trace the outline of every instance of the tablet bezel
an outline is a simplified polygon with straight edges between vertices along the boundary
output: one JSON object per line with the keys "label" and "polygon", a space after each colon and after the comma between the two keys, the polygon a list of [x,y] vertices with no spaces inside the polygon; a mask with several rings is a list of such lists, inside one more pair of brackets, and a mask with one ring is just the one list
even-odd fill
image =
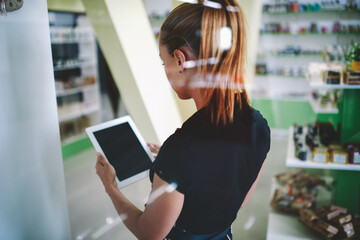
{"label": "tablet bezel", "polygon": [[[86,128],[85,130],[89,137],[96,151],[102,153],[107,161],[109,162],[105,155],[96,138],[94,134],[94,132],[101,130],[121,124],[128,123],[133,132],[139,141],[142,147],[149,157],[152,163],[154,161],[154,157],[151,152],[146,142],[140,133],[135,124],[130,116],[125,116],[99,124]],[[121,181],[116,177],[117,184],[119,189],[129,185],[142,179],[148,176],[149,174],[149,169],[126,179],[125,179]]]}

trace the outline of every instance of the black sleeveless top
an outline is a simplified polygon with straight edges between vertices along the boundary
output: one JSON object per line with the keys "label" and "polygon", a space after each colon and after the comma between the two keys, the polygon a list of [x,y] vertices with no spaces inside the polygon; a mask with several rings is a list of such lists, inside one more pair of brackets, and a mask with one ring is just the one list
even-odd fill
{"label": "black sleeveless top", "polygon": [[258,111],[249,107],[236,113],[233,124],[220,127],[212,124],[205,108],[198,111],[185,122],[182,127],[167,139],[162,146],[151,168],[150,177],[151,182],[155,173],[164,181],[177,186],[176,190],[184,194],[184,204],[179,217],[176,222],[176,226],[193,234],[203,234],[212,233],[224,229],[232,224],[245,197],[257,177],[270,146],[270,130],[266,121]]}

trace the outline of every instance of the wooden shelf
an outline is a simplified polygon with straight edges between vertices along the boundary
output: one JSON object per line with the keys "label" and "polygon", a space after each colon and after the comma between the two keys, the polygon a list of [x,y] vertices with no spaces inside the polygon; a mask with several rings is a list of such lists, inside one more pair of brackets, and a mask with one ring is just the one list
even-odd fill
{"label": "wooden shelf", "polygon": [[[292,126],[289,130],[288,143],[286,165],[288,167],[305,168],[322,169],[345,170],[352,171],[360,171],[360,165],[354,164],[348,164],[326,163],[321,163],[313,162],[311,157],[304,161],[301,160],[295,157],[295,148],[293,138],[293,130]],[[309,157],[309,153],[308,151],[308,155]]]}

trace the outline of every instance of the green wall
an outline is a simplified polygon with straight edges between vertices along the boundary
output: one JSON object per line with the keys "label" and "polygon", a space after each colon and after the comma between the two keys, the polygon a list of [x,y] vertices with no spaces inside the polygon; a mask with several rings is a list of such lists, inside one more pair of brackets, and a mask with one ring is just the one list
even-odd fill
{"label": "green wall", "polygon": [[338,114],[316,114],[313,110],[311,106],[308,101],[292,101],[282,100],[260,99],[252,99],[251,101],[252,107],[260,111],[260,112],[267,120],[270,128],[283,129],[287,129],[295,123],[299,124],[303,124],[312,123],[316,121],[325,122],[332,122],[335,128],[338,122]]}

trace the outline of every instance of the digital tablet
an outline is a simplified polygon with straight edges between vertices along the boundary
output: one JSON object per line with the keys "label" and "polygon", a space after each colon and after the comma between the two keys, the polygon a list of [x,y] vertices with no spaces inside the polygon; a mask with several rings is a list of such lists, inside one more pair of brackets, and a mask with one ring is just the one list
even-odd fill
{"label": "digital tablet", "polygon": [[130,116],[126,116],[86,128],[86,131],[96,151],[102,153],[106,159],[114,168],[116,172],[118,187],[121,188],[133,183],[148,176],[150,167],[154,159],[153,155],[147,145]]}

